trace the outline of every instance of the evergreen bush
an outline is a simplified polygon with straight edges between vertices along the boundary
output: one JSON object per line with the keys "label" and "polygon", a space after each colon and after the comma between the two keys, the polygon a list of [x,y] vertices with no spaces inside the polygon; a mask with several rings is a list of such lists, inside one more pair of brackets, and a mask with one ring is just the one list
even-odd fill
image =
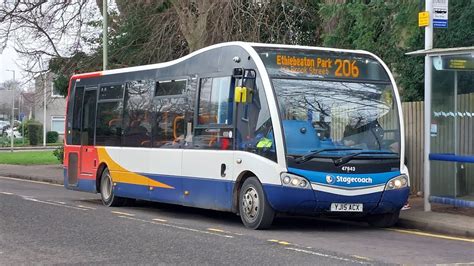
{"label": "evergreen bush", "polygon": [[53,151],[53,155],[59,160],[62,165],[64,161],[64,147],[63,145],[59,147]]}
{"label": "evergreen bush", "polygon": [[47,143],[56,143],[58,140],[59,136],[58,132],[54,131],[48,131],[46,135],[46,139]]}
{"label": "evergreen bush", "polygon": [[38,122],[34,121],[30,121],[27,125],[28,133],[27,135],[30,143],[30,145],[35,146],[41,141],[42,137],[42,124],[41,124]]}

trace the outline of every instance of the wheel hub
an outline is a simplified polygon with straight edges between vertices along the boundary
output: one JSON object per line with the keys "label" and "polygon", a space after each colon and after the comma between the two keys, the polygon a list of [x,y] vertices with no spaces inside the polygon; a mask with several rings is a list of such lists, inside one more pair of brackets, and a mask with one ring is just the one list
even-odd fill
{"label": "wheel hub", "polygon": [[104,174],[107,176],[104,178],[102,178],[101,185],[101,190],[104,200],[108,201],[110,198],[112,194],[112,183],[111,178],[109,173],[108,172]]}
{"label": "wheel hub", "polygon": [[258,194],[255,188],[251,187],[245,191],[245,192],[243,196],[242,202],[244,214],[249,221],[253,221],[257,219],[259,211],[259,199]]}

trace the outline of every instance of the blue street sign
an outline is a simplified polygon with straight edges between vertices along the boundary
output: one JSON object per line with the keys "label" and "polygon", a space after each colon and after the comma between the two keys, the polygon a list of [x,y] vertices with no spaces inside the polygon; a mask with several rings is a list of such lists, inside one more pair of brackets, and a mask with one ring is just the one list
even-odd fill
{"label": "blue street sign", "polygon": [[436,28],[448,28],[448,20],[446,19],[447,20],[441,19],[433,19],[433,27]]}

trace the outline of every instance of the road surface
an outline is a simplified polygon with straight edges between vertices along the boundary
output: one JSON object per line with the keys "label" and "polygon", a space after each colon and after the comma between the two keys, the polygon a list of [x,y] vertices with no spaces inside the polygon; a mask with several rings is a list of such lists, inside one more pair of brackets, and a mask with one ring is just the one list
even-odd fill
{"label": "road surface", "polygon": [[59,185],[0,177],[0,265],[33,264],[61,264],[65,263],[84,264],[219,264],[274,264],[278,265],[353,264],[439,264],[474,263],[474,240],[400,229],[375,229],[363,223],[311,218],[285,217],[276,218],[274,226],[270,230],[256,231],[244,228],[239,217],[234,214],[156,203],[140,202],[128,207],[110,208],[102,206],[99,195],[66,190]]}

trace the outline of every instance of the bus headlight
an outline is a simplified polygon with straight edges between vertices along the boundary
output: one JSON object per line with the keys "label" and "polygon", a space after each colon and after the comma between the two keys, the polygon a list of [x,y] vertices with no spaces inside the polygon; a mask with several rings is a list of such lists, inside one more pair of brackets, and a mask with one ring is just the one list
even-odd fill
{"label": "bus headlight", "polygon": [[400,175],[388,181],[385,187],[385,190],[391,190],[404,188],[408,186],[408,177],[405,175]]}
{"label": "bus headlight", "polygon": [[297,188],[301,188],[305,189],[310,188],[309,182],[303,177],[287,173],[282,173],[281,175],[281,179],[283,186],[285,186]]}

